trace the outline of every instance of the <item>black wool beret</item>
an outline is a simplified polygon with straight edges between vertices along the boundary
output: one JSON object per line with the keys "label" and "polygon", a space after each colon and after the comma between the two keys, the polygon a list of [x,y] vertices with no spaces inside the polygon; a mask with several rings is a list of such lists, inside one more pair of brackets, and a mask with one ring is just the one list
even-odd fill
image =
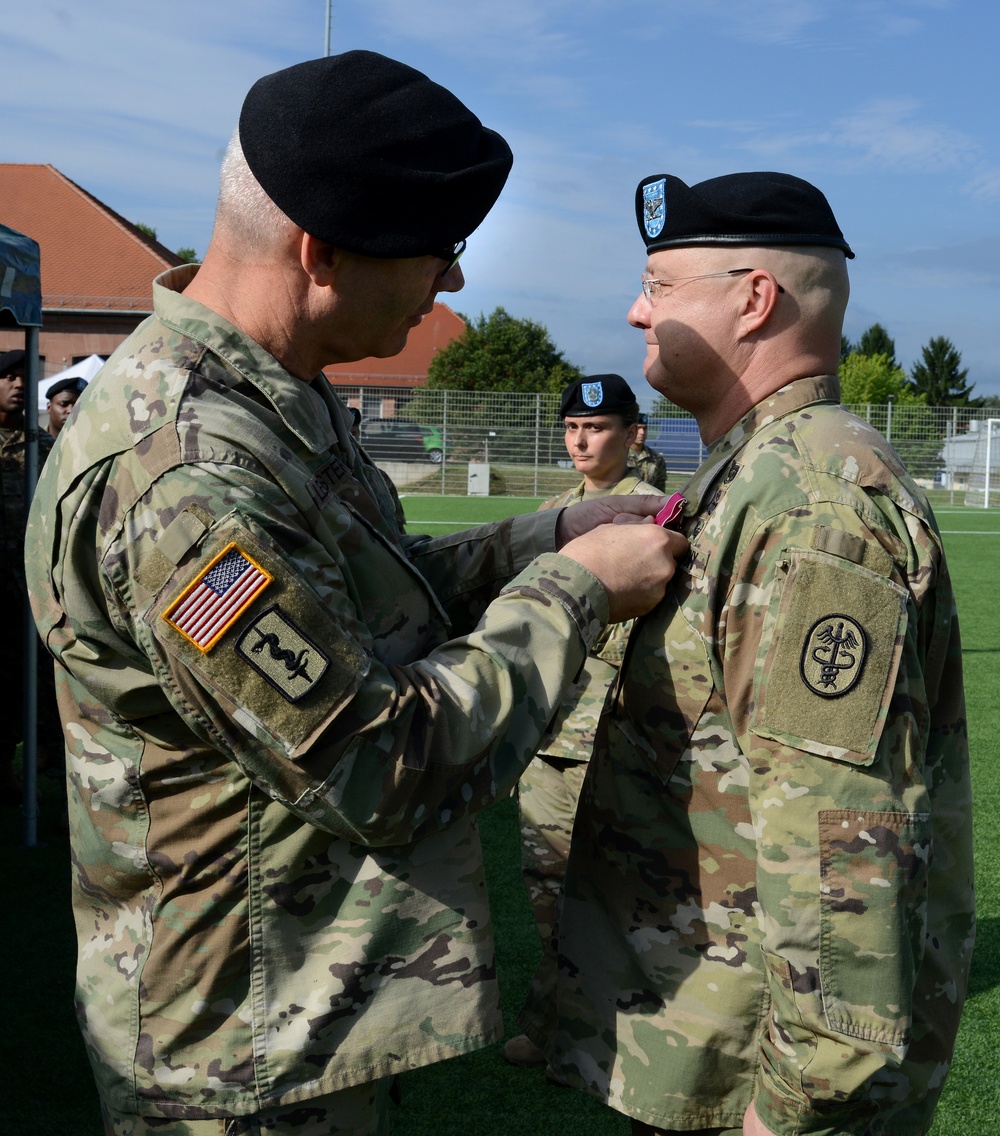
{"label": "black wool beret", "polygon": [[502,190],[514,159],[504,138],[484,125],[455,95],[409,66],[373,52],[356,50],[292,66],[257,80],[245,98],[239,121],[239,139],[249,168],[272,201],[302,229],[317,238],[355,253],[384,258],[436,254],[470,235],[484,219]]}
{"label": "black wool beret", "polygon": [[563,394],[559,411],[560,417],[583,417],[614,413],[621,414],[634,413],[638,411],[636,396],[624,378],[616,374],[603,374],[580,378],[567,386]]}
{"label": "black wool beret", "polygon": [[4,352],[0,352],[0,376],[5,376],[15,371],[24,373],[25,355],[24,349],[15,349]]}
{"label": "black wool beret", "polygon": [[45,391],[45,397],[50,401],[59,394],[69,391],[80,395],[87,385],[87,380],[77,377],[69,377],[54,384]]}
{"label": "black wool beret", "polygon": [[648,252],[690,246],[787,245],[839,247],[849,259],[855,257],[838,225],[826,197],[814,185],[792,175],[772,172],[751,172],[721,176],[689,186],[673,175],[656,174],[642,179],[636,191],[635,205],[637,222]]}

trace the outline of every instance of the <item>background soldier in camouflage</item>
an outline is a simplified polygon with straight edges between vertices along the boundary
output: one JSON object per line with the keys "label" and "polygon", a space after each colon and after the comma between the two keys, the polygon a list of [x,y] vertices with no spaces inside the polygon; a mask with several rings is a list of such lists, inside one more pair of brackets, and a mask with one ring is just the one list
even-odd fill
{"label": "background soldier in camouflage", "polygon": [[663,455],[647,446],[648,417],[645,413],[641,413],[638,420],[636,438],[630,448],[628,459],[629,468],[634,471],[637,476],[657,490],[664,492],[666,487],[667,469],[666,461]]}
{"label": "background soldier in camouflage", "polygon": [[409,67],[369,52],[350,52],[267,75],[250,90],[225,160],[216,225],[204,265],[176,268],[154,282],[155,314],[126,341],[84,393],[40,484],[32,514],[28,558],[36,622],[58,663],[60,704],[68,735],[70,816],[78,940],[78,1009],[111,1133],[370,1133],[383,1130],[386,1078],[494,1041],[500,1025],[491,930],[474,812],[511,788],[604,623],[637,615],[661,597],[682,538],[646,524],[591,526],[630,513],[647,518],[654,506],[634,498],[509,521],[435,541],[401,536],[383,478],[351,440],[349,416],[320,371],[324,363],[397,353],[439,293],[463,287],[457,256],[498,195],[511,165],[509,147],[448,92]]}
{"label": "background soldier in camouflage", "polygon": [[850,252],[823,194],[797,177],[762,173],[726,176],[690,187],[670,175],[646,178],[637,190],[637,218],[649,252],[643,288],[628,317],[647,339],[646,377],[655,389],[694,413],[711,452],[686,489],[691,556],[660,606],[634,626],[617,689],[601,722],[577,817],[558,927],[558,1029],[550,1056],[557,1073],[633,1118],[633,1131],[919,1136],[927,1131],[948,1069],[967,983],[974,924],[968,752],[958,627],[942,542],[927,502],[886,440],[839,405],[837,370]]}
{"label": "background soldier in camouflage", "polygon": [[[564,876],[576,807],[593,746],[594,734],[607,692],[621,662],[631,623],[615,624],[602,633],[544,737],[538,753],[519,780],[518,795],[522,853],[522,871],[542,945],[543,958],[535,974],[521,1020],[538,1032],[547,1032],[552,1025],[555,958],[548,948],[554,925],[556,907]],[[576,380],[565,389],[559,412],[564,421],[566,448],[583,478],[579,485],[541,504],[540,512],[612,495],[655,493],[626,466],[630,446],[635,437],[639,410],[634,392],[620,375],[597,375]],[[518,1065],[545,1065],[545,1054],[525,1033],[511,1038],[503,1049],[505,1060]]]}
{"label": "background soldier in camouflage", "polygon": [[[15,750],[24,735],[22,705],[24,689],[24,620],[26,616],[26,598],[24,563],[24,538],[28,507],[25,489],[26,426],[25,403],[25,350],[12,350],[0,353],[0,522],[0,597],[5,625],[0,641],[0,688],[4,693],[5,706],[0,716],[0,801],[15,805],[21,802],[21,788],[14,770]],[[61,737],[54,715],[55,707],[51,661],[42,653],[38,668],[40,765],[58,759]],[[44,463],[52,446],[52,436],[39,431],[38,464]]]}

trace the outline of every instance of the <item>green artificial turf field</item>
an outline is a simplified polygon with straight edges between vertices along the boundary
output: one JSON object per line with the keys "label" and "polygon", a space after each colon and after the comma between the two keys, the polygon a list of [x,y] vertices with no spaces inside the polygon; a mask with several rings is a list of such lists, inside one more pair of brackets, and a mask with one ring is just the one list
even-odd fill
{"label": "green artificial turf field", "polygon": [[[19,813],[5,808],[2,840],[7,862],[2,972],[8,976],[6,1026],[2,1033],[4,1090],[0,1095],[0,1131],[6,1136],[52,1133],[61,1136],[101,1136],[99,1108],[72,1009],[74,944],[69,899],[69,852],[60,823],[60,784],[43,777],[39,834],[45,846],[26,850],[20,844]],[[980,924],[970,991],[954,1063],[933,1130],[935,1136],[988,1136],[1000,1133],[994,1076],[1000,1044],[1000,780],[994,767],[1000,722],[997,693],[1000,656],[1000,592],[997,587],[1000,552],[1000,513],[953,508],[943,501],[938,510],[961,613],[975,802],[975,835]],[[392,1136],[467,1136],[468,1131],[531,1136],[625,1136],[629,1128],[624,1118],[576,1092],[549,1085],[539,1071],[506,1067],[496,1044],[487,1050],[403,1076],[401,1109],[393,1109]],[[507,1031],[516,1032],[515,1017],[539,952],[520,876],[515,806],[509,799],[486,811],[481,822],[497,939],[498,968]],[[536,508],[535,498],[403,497],[410,531],[437,534]]]}

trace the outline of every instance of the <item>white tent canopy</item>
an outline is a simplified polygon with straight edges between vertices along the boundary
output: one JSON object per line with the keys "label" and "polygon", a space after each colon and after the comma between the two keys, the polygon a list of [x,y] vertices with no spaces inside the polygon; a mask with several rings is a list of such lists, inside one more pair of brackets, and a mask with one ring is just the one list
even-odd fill
{"label": "white tent canopy", "polygon": [[98,355],[93,354],[85,359],[57,373],[39,381],[38,386],[38,411],[44,411],[48,402],[47,391],[55,383],[68,378],[80,378],[89,383],[106,361]]}

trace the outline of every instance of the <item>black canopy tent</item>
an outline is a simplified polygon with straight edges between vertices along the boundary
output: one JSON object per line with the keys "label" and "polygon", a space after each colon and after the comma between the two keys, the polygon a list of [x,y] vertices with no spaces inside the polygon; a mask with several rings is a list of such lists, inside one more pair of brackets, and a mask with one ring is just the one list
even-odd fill
{"label": "black canopy tent", "polygon": [[[0,224],[0,327],[24,328],[26,365],[25,419],[26,445],[26,500],[30,499],[37,481],[39,430],[35,410],[39,377],[39,329],[42,323],[39,244],[31,238]],[[25,604],[22,620],[24,640],[25,691],[23,705],[23,784],[24,844],[30,848],[37,844],[38,803],[37,796],[37,662],[38,640],[29,607]]]}

